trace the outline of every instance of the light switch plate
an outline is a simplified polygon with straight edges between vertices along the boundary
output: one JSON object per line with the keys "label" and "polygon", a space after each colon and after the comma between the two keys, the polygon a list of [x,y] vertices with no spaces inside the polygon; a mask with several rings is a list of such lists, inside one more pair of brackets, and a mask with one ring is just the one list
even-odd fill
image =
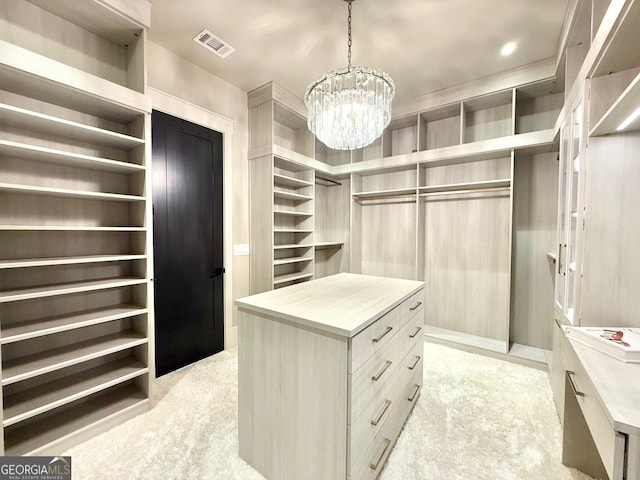
{"label": "light switch plate", "polygon": [[234,245],[233,246],[233,255],[236,256],[242,256],[249,255],[249,244],[236,244]]}

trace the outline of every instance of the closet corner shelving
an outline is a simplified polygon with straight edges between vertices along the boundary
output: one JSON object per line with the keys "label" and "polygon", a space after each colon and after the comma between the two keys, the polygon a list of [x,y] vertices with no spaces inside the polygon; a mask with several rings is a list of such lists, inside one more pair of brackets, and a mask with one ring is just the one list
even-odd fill
{"label": "closet corner shelving", "polygon": [[[252,237],[252,293],[341,271],[438,282],[441,288],[428,305],[446,305],[427,314],[432,324],[428,334],[433,339],[470,345],[539,361],[545,357],[546,344],[527,343],[526,334],[511,342],[509,309],[513,202],[513,166],[516,151],[534,159],[556,149],[554,125],[565,101],[562,87],[552,77],[466,98],[407,113],[393,119],[380,137],[369,146],[353,151],[334,151],[315,139],[307,129],[303,102],[272,83],[249,93]],[[267,215],[264,209],[274,201],[299,202],[295,208],[274,207]],[[496,299],[490,307],[468,300],[479,297]],[[291,173],[272,172],[276,160]],[[316,178],[313,194],[304,192],[311,187],[298,180],[311,182]],[[449,224],[452,218],[468,219],[467,224]],[[464,283],[459,269],[472,269]],[[535,315],[531,312],[518,322],[526,322]],[[285,269],[285,276],[278,275],[275,269]],[[532,258],[538,250],[522,255]],[[462,238],[474,245],[461,245]],[[274,243],[264,242],[273,235]]]}
{"label": "closet corner shelving", "polygon": [[[139,17],[121,14],[106,2],[68,2],[11,0],[10,10],[40,36],[35,43],[17,28],[0,42],[0,118],[3,126],[0,132],[0,201],[4,207],[0,212],[0,273],[0,350],[2,361],[2,455],[60,454],[67,448],[148,409],[154,372],[152,339],[153,331],[152,296],[150,284],[151,252],[148,161],[150,99],[145,95],[144,50],[147,23],[149,3],[140,0]],[[76,56],[65,56],[58,47],[67,38],[81,39]],[[47,23],[46,33],[37,27]]]}

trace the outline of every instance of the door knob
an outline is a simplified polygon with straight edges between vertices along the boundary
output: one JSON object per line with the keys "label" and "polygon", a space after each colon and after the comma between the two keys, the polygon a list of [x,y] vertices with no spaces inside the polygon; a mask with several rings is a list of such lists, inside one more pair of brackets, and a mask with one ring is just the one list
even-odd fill
{"label": "door knob", "polygon": [[213,273],[208,276],[211,278],[216,277],[221,275],[225,273],[225,268],[223,267],[219,267],[215,269]]}

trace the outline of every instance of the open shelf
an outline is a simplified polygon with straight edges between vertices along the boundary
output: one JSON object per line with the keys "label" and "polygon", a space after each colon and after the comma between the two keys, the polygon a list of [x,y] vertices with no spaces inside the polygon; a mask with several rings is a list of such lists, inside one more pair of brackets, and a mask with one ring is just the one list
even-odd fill
{"label": "open shelf", "polygon": [[36,258],[34,259],[7,260],[0,260],[0,269],[24,268],[29,267],[37,267],[80,264],[136,260],[145,259],[147,255],[95,255],[91,256],[69,257]]}
{"label": "open shelf", "polygon": [[50,285],[12,290],[6,290],[0,291],[0,303],[63,295],[115,288],[143,284],[148,281],[145,279],[130,277],[123,278],[115,278],[78,282]]}
{"label": "open shelf", "polygon": [[0,183],[0,192],[21,194],[38,195],[42,195],[58,197],[82,199],[90,199],[110,201],[129,202],[144,202],[146,197],[140,196],[99,192],[83,191],[69,189],[65,189],[14,184],[4,183]]}
{"label": "open shelf", "polygon": [[327,249],[334,248],[338,249],[343,247],[344,243],[345,242],[330,242],[326,241],[328,242],[316,242],[314,245],[315,249]]}
{"label": "open shelf", "polygon": [[97,309],[83,311],[79,313],[75,313],[41,318],[2,326],[0,344],[6,344],[46,335],[52,334],[98,324],[145,314],[147,313],[147,309],[136,305],[121,304]]}
{"label": "open shelf", "polygon": [[623,131],[618,131],[619,126],[629,117],[640,108],[640,72],[630,83],[627,87],[611,106],[596,123],[589,133],[590,136],[599,136],[614,133],[622,133],[640,129],[640,115],[637,115],[635,120],[630,123]]}
{"label": "open shelf", "polygon": [[0,225],[0,231],[80,231],[78,232],[87,231],[114,232],[142,232],[146,231],[146,227],[138,227],[118,226],[112,227],[90,226],[76,226],[72,225],[68,226],[64,225]]}
{"label": "open shelf", "polygon": [[132,122],[143,114],[152,112],[150,98],[141,93],[39,54],[4,41],[0,40],[0,50],[2,54],[0,65],[0,77],[3,81],[3,89],[46,102],[120,122]]}
{"label": "open shelf", "polygon": [[313,186],[313,183],[295,178],[274,173],[273,178],[274,176],[274,184],[280,186],[284,186],[296,188],[300,188],[304,187]]}
{"label": "open shelf", "polygon": [[6,125],[28,131],[39,132],[85,142],[121,149],[129,150],[145,144],[145,140],[127,135],[67,120],[9,105],[0,103],[0,120]]}
{"label": "open shelf", "polygon": [[416,194],[416,188],[409,188],[396,189],[373,191],[353,193],[352,195],[354,199],[366,199],[375,198],[396,197],[414,195]]}
{"label": "open shelf", "polygon": [[508,350],[508,342],[500,340],[483,337],[478,336],[456,331],[427,325],[424,327],[425,337],[444,342],[450,342],[454,344],[460,344],[500,353],[506,354]]}
{"label": "open shelf", "polygon": [[279,245],[277,244],[273,246],[274,250],[295,249],[301,249],[310,248],[314,246],[315,245],[309,244],[283,244]]}
{"label": "open shelf", "polygon": [[125,46],[130,45],[139,35],[143,25],[148,23],[151,7],[136,6],[137,20],[125,18],[117,13],[115,9],[110,8],[108,3],[101,5],[100,3],[94,4],[82,1],[61,2],[57,0],[31,0],[31,2],[52,13],[68,20],[118,45]]}
{"label": "open shelf", "polygon": [[13,156],[21,159],[45,162],[104,171],[108,171],[122,173],[131,173],[145,170],[145,167],[137,164],[74,153],[48,148],[4,140],[0,139],[0,155]]}
{"label": "open shelf", "polygon": [[3,401],[4,407],[4,415],[3,426],[6,427],[24,420],[67,404],[142,375],[148,372],[148,368],[134,357],[126,357],[74,374],[6,396]]}
{"label": "open shelf", "polygon": [[298,263],[305,262],[313,261],[313,257],[290,257],[286,258],[278,259],[274,260],[274,265],[282,265]]}
{"label": "open shelf", "polygon": [[280,210],[274,210],[274,214],[290,216],[295,216],[306,217],[313,216],[313,213],[305,212],[290,211]]}
{"label": "open shelf", "polygon": [[273,192],[274,198],[278,198],[282,199],[298,201],[305,201],[312,200],[312,196],[298,194],[289,192],[279,191],[277,190]]}
{"label": "open shelf", "polygon": [[32,423],[5,431],[5,455],[24,455],[44,449],[50,444],[55,444],[58,440],[82,430],[92,427],[97,427],[101,424],[110,424],[117,417],[126,418],[129,412],[139,407],[141,411],[148,408],[148,400],[145,394],[130,382],[123,386],[89,398],[68,408],[72,411],[63,411],[53,415],[46,415]]}
{"label": "open shelf", "polygon": [[442,185],[426,186],[420,187],[419,190],[420,194],[443,192],[455,192],[459,191],[464,192],[487,189],[501,188],[510,186],[510,179],[499,179],[495,180],[470,182],[455,183]]}
{"label": "open shelf", "polygon": [[296,272],[288,274],[276,276],[274,277],[273,284],[276,285],[293,281],[312,277],[314,273],[306,273]]}
{"label": "open shelf", "polygon": [[129,330],[72,344],[3,362],[2,373],[2,386],[7,385],[97,358],[147,343],[147,338],[133,330]]}

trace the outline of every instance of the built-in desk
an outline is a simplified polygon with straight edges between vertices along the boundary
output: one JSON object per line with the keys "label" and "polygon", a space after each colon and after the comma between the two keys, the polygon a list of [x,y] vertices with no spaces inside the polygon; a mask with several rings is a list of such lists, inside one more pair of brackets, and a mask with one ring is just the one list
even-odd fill
{"label": "built-in desk", "polygon": [[640,480],[640,364],[624,363],[571,339],[567,336],[561,356],[553,359],[561,359],[565,375],[563,442],[563,464],[577,468],[597,478],[609,478],[613,480]]}
{"label": "built-in desk", "polygon": [[270,480],[317,480],[374,479],[379,475],[407,418],[419,396],[423,375],[424,282],[342,273],[237,300],[239,329],[239,455]]}

